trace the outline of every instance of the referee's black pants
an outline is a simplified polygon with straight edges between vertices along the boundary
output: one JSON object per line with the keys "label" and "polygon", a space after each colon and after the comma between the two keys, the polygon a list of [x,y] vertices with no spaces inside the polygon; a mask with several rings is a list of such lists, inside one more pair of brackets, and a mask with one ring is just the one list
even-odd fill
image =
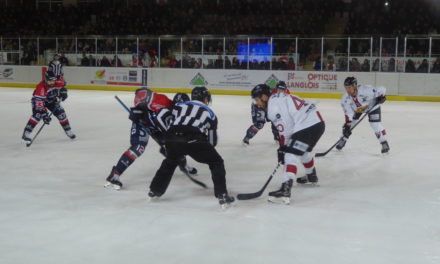
{"label": "referee's black pants", "polygon": [[198,162],[208,164],[210,169],[214,186],[214,195],[217,197],[222,194],[227,192],[225,175],[226,173],[223,159],[216,150],[207,140],[198,138],[199,139],[184,137],[186,136],[178,136],[174,134],[169,134],[166,138],[165,147],[166,145],[167,156],[163,161],[159,169],[156,173],[150,185],[150,190],[159,195],[162,195],[167,189],[175,170],[179,163],[179,156],[188,155]]}

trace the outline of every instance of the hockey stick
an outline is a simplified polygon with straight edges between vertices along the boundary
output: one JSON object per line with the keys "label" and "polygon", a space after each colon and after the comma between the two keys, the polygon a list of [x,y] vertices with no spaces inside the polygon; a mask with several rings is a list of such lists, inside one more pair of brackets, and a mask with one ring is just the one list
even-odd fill
{"label": "hockey stick", "polygon": [[[43,128],[46,124],[47,123],[43,123],[42,125],[35,135],[29,143],[26,143],[26,147],[30,147],[37,137],[42,130]],[[52,116],[52,111],[49,115],[49,117]]]}
{"label": "hockey stick", "polygon": [[[321,153],[317,153],[316,152],[315,157],[322,157],[329,153],[335,146],[337,146],[340,141],[343,140],[343,137],[340,137],[337,142],[326,151]],[[350,128],[350,132],[368,115],[377,104],[377,102],[373,107],[360,118],[353,126],[353,127]]]}
{"label": "hockey stick", "polygon": [[[200,186],[204,188],[207,188],[206,184],[193,178],[190,174],[186,172],[186,174],[184,171],[184,173],[191,181]],[[123,106],[126,111],[130,113],[131,112],[130,110],[125,104],[119,97],[115,95],[115,99]],[[145,125],[140,122],[138,122],[138,126],[139,125],[144,129],[145,129],[147,133],[151,136],[151,132]],[[153,139],[155,138],[153,137],[152,137]],[[156,142],[158,143],[157,140]]]}
{"label": "hockey stick", "polygon": [[262,195],[262,194],[272,179],[274,175],[278,169],[280,167],[281,163],[278,163],[276,167],[264,185],[260,190],[254,193],[250,193],[238,194],[237,197],[238,200],[247,200],[256,198]]}

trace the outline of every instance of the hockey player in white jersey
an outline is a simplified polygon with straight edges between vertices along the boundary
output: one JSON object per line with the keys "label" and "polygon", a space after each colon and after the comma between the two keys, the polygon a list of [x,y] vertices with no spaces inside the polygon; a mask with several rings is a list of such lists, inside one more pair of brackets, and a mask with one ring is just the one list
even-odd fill
{"label": "hockey player in white jersey", "polygon": [[386,131],[381,123],[381,111],[380,104],[384,103],[386,99],[386,88],[381,86],[379,87],[375,87],[368,85],[357,85],[357,81],[355,77],[347,77],[344,82],[346,93],[343,95],[341,104],[345,115],[345,122],[343,126],[343,136],[336,147],[339,151],[343,148],[351,134],[351,128],[360,117],[362,113],[369,112],[368,116],[370,125],[374,131],[377,138],[382,146],[381,153],[388,153],[390,149],[387,139]]}
{"label": "hockey player in white jersey", "polygon": [[[307,101],[296,96],[283,93],[279,93],[271,95],[270,88],[264,84],[259,84],[252,91],[252,97],[260,108],[266,109],[268,118],[278,130],[280,138],[279,142],[281,147],[278,150],[278,162],[284,165],[284,180],[280,189],[269,193],[269,200],[274,202],[280,199],[286,204],[290,203],[291,189],[295,177],[298,184],[317,183],[318,179],[314,163],[314,156],[311,152],[325,130],[325,124],[315,105]],[[297,178],[297,167],[302,163],[305,168],[307,175]]]}

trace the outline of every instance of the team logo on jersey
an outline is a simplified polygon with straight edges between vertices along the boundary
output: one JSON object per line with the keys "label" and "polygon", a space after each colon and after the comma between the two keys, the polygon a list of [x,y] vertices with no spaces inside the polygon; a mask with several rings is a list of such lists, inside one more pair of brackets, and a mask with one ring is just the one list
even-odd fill
{"label": "team logo on jersey", "polygon": [[284,126],[281,124],[277,124],[279,125],[276,125],[277,130],[282,133],[283,131],[284,133]]}
{"label": "team logo on jersey", "polygon": [[193,76],[193,78],[190,82],[191,85],[198,86],[204,86],[208,84],[208,83],[202,74],[198,73],[197,74],[194,78]]}
{"label": "team logo on jersey", "polygon": [[279,81],[279,80],[274,74],[270,74],[272,75],[265,81],[265,84],[269,86],[272,89],[276,87],[276,85]]}

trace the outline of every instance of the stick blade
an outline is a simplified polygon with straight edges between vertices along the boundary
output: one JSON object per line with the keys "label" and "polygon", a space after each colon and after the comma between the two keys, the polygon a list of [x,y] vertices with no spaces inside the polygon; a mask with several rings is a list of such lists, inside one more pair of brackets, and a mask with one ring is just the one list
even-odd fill
{"label": "stick blade", "polygon": [[256,198],[260,196],[261,196],[262,193],[260,192],[255,192],[257,193],[252,193],[238,194],[237,197],[238,200],[248,200]]}
{"label": "stick blade", "polygon": [[316,152],[315,157],[322,157],[326,155],[328,153],[317,153]]}

